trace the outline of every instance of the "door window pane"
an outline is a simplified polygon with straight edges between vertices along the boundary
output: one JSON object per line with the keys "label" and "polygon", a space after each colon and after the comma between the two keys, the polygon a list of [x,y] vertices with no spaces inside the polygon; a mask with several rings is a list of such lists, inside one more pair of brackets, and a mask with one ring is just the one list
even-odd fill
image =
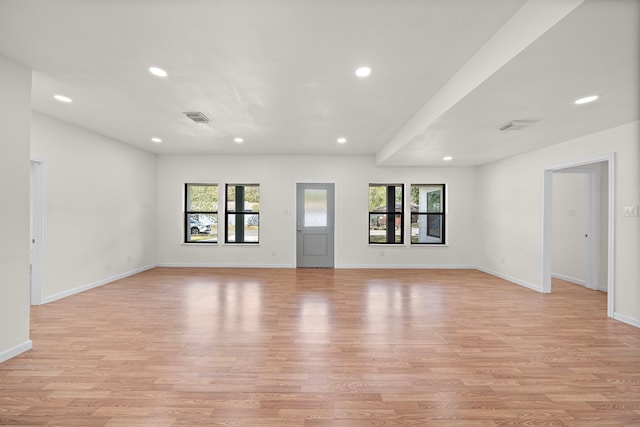
{"label": "door window pane", "polygon": [[323,189],[305,189],[304,196],[304,227],[327,227],[327,190]]}

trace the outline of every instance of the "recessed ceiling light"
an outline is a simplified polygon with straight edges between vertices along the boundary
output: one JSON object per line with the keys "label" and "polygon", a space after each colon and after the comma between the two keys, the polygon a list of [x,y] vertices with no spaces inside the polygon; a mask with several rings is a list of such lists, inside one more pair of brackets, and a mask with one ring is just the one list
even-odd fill
{"label": "recessed ceiling light", "polygon": [[337,141],[339,144],[343,144],[347,142],[347,139],[343,137],[339,137],[338,139],[337,137]]}
{"label": "recessed ceiling light", "polygon": [[71,103],[72,101],[72,99],[63,95],[54,95],[54,98],[59,101],[62,102],[67,103]]}
{"label": "recessed ceiling light", "polygon": [[160,68],[151,66],[153,67],[149,67],[149,72],[159,77],[167,77],[168,75],[168,73],[164,70]]}
{"label": "recessed ceiling light", "polygon": [[234,142],[240,144],[244,142],[244,139],[239,137],[235,137],[237,138],[234,138]]}
{"label": "recessed ceiling light", "polygon": [[596,95],[592,95],[590,96],[584,97],[576,100],[575,99],[574,104],[579,105],[589,103],[594,101],[598,99],[599,97]]}
{"label": "recessed ceiling light", "polygon": [[367,66],[363,66],[356,69],[355,73],[357,77],[366,77],[370,75],[371,73],[371,68]]}
{"label": "recessed ceiling light", "polygon": [[157,143],[158,144],[162,142],[162,139],[157,137],[152,137],[151,140],[153,143]]}
{"label": "recessed ceiling light", "polygon": [[446,161],[450,161],[454,158],[451,156],[446,156],[442,158],[444,159],[442,160]]}

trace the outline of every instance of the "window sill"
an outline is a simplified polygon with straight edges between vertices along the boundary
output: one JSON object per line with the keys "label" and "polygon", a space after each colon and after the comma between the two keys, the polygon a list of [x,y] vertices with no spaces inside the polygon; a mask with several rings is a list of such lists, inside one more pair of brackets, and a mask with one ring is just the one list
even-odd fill
{"label": "window sill", "polygon": [[377,243],[368,243],[368,247],[386,247],[390,248],[394,247],[401,248],[408,248],[406,247],[414,248],[418,248],[441,247],[448,247],[450,244],[409,244],[407,243],[399,244]]}
{"label": "window sill", "polygon": [[194,242],[186,243],[188,242],[183,242],[182,241],[181,246],[218,246],[219,244],[219,242],[207,242],[209,243],[203,242]]}

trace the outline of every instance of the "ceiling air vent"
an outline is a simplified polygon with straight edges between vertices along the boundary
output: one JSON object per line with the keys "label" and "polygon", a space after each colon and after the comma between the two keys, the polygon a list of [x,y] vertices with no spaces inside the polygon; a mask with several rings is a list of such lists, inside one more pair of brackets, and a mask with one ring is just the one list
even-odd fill
{"label": "ceiling air vent", "polygon": [[536,120],[513,120],[503,125],[498,129],[501,131],[511,131],[520,130],[533,124],[537,122]]}
{"label": "ceiling air vent", "polygon": [[210,123],[211,121],[210,119],[205,116],[202,112],[185,112],[182,114],[184,114],[193,121],[197,123]]}

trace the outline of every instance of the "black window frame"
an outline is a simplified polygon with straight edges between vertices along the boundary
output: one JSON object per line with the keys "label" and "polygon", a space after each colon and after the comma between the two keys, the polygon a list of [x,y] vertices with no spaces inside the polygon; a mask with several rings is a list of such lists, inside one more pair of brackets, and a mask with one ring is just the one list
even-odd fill
{"label": "black window frame", "polygon": [[[190,236],[192,236],[190,218],[191,215],[214,215],[216,219],[215,221],[216,227],[219,222],[218,208],[219,200],[219,185],[216,183],[185,183],[184,192],[184,222],[183,243],[188,244],[217,244],[219,239],[219,229],[218,227],[215,240],[210,240],[194,241],[190,240]],[[191,193],[189,189],[194,186],[216,187],[218,192],[217,200],[213,207],[216,210],[197,210],[189,209],[190,205],[190,197]]]}
{"label": "black window frame", "polygon": [[[410,243],[413,245],[445,245],[447,241],[446,216],[446,190],[447,186],[443,183],[421,183],[419,184],[410,184],[410,226]],[[428,205],[426,211],[414,210],[413,205],[413,187],[440,187],[440,203],[439,212],[429,211]],[[426,216],[427,228],[427,236],[438,238],[441,241],[427,242],[414,242],[413,239],[412,229],[414,216]],[[429,224],[432,219],[438,219],[440,226],[440,236],[429,235]]]}
{"label": "black window frame", "polygon": [[[245,200],[244,195],[244,191],[245,187],[257,187],[260,194],[260,183],[228,184],[225,185],[225,244],[259,244],[260,240],[260,210],[257,211],[244,209]],[[238,224],[244,224],[244,218],[249,215],[255,215],[258,219],[257,223],[258,233],[256,241],[245,241],[244,227],[238,227]],[[229,202],[228,197],[229,191],[229,187],[235,187],[234,209],[229,209]],[[235,222],[234,240],[230,240],[229,227],[229,220],[230,216],[234,216]],[[237,197],[240,193],[241,197]]]}
{"label": "black window frame", "polygon": [[[369,229],[368,234],[368,244],[375,245],[381,244],[386,245],[404,245],[404,219],[405,191],[403,183],[370,183],[368,187],[368,194],[369,198],[368,207],[369,207],[368,218]],[[385,206],[386,210],[382,211],[376,210],[371,210],[371,187],[386,187],[386,197]],[[386,230],[385,241],[372,241],[372,228],[373,224],[372,217],[373,218],[384,219]],[[396,203],[396,190],[399,186],[401,190],[401,201]],[[400,240],[396,242],[396,230],[399,226],[400,234]],[[394,227],[388,227],[390,217],[393,217]],[[398,217],[401,224],[395,223]]]}

